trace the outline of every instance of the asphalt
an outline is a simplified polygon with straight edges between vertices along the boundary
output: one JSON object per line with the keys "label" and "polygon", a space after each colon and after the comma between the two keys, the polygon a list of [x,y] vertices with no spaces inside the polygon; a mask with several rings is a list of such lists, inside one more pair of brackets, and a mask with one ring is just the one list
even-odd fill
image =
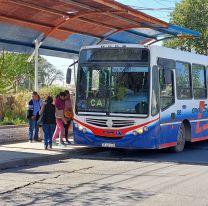
{"label": "asphalt", "polygon": [[[150,205],[159,206],[208,206],[208,198],[207,194],[208,186],[208,166],[203,164],[194,164],[200,161],[204,163],[208,156],[208,152],[207,148],[208,144],[205,140],[204,142],[189,145],[182,153],[174,154],[164,150],[149,150],[143,151],[139,150],[131,151],[96,148],[98,149],[93,155],[88,147],[88,154],[81,154],[73,156],[68,159],[23,167],[14,168],[0,171],[0,206],[15,206],[19,205],[24,206],[33,205],[40,206],[62,206],[66,205],[79,206],[104,206],[108,205],[113,206],[152,206]],[[75,153],[78,148],[70,149],[65,148],[70,154]],[[193,159],[194,155],[198,158]]]}
{"label": "asphalt", "polygon": [[97,148],[93,148],[82,146],[72,145],[74,144],[63,146],[55,146],[50,150],[45,150],[42,142],[36,142],[32,143],[26,142],[19,142],[17,143],[0,145],[0,170],[4,170],[6,169],[36,164],[73,158],[97,159],[98,160],[112,160],[116,161],[120,160],[127,161],[144,161],[165,162],[169,162],[187,164],[195,164],[208,165],[208,141],[203,141],[196,143],[188,144],[184,151],[184,152],[176,154],[168,152],[170,150],[131,150],[117,149]]}

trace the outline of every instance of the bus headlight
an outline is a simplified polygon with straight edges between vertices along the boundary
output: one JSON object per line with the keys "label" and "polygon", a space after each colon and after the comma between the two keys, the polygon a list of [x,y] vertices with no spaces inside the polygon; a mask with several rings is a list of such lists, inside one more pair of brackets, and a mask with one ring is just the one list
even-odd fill
{"label": "bus headlight", "polygon": [[137,136],[136,135],[138,134],[137,131],[134,130],[133,133],[133,135]]}
{"label": "bus headlight", "polygon": [[79,125],[78,129],[81,131],[83,131],[83,129],[84,129],[82,125]]}
{"label": "bus headlight", "polygon": [[143,134],[144,130],[143,131],[143,127],[142,127],[137,130],[138,134]]}
{"label": "bus headlight", "polygon": [[78,128],[78,124],[76,123],[74,124],[75,128]]}
{"label": "bus headlight", "polygon": [[87,131],[86,127],[85,129],[84,127],[82,131],[84,132],[82,133],[84,133],[88,132]]}
{"label": "bus headlight", "polygon": [[139,128],[138,129],[133,131],[133,135],[142,134],[143,134],[143,133],[148,131],[148,127],[146,126]]}
{"label": "bus headlight", "polygon": [[147,132],[148,131],[148,127],[146,126],[143,127],[144,132]]}

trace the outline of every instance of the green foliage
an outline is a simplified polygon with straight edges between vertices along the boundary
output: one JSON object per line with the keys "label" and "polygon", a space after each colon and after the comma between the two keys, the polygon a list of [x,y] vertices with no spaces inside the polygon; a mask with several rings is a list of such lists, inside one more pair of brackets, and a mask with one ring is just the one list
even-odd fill
{"label": "green foliage", "polygon": [[7,113],[7,115],[1,122],[0,120],[0,125],[22,125],[26,124],[27,120],[25,119],[23,119],[19,117],[14,117],[13,115],[9,116]]}
{"label": "green foliage", "polygon": [[3,52],[1,56],[0,57],[0,93],[5,93],[9,91],[12,92],[16,92],[21,83],[26,79],[30,78],[34,78],[34,67],[32,63],[27,63],[28,55],[23,54],[11,53],[9,53]]}
{"label": "green foliage", "polygon": [[42,100],[43,98],[43,100],[46,99],[47,96],[51,96],[55,98],[60,92],[65,90],[65,88],[56,86],[53,86],[49,87],[42,87],[39,92],[39,94]]}
{"label": "green foliage", "polygon": [[[26,105],[29,100],[30,100],[31,96],[31,92],[20,92],[10,96],[3,96],[3,99],[0,99],[0,104],[2,100],[3,102],[3,108],[0,107],[0,113],[4,114],[3,115],[3,119],[1,120],[0,118],[0,125],[8,125],[25,124],[27,123],[26,114]],[[45,100],[48,95],[55,97],[56,95],[65,90],[65,88],[53,86],[54,87],[45,87],[40,89],[39,94],[42,100]]]}
{"label": "green foliage", "polygon": [[[0,94],[11,93],[15,93],[21,91],[25,91],[30,90],[33,88],[34,82],[34,61],[30,62],[29,64],[28,60],[27,62],[29,55],[23,54],[4,52],[0,55]],[[63,80],[64,77],[63,72],[57,69],[43,58],[39,56],[39,86],[42,87],[47,86],[51,86],[54,82],[56,80]]]}
{"label": "green foliage", "polygon": [[[0,125],[5,124],[22,124],[27,122],[26,115],[26,104],[31,97],[30,91],[32,90],[34,83],[34,61],[29,63],[28,60],[29,55],[24,54],[12,53],[3,51],[0,55],[0,94],[4,94],[0,96]],[[55,86],[49,87],[45,87],[52,85],[55,80],[63,80],[63,73],[54,67],[43,58],[39,56],[39,83],[40,87],[43,86],[39,92],[40,95],[43,100],[49,95],[55,97],[59,93],[65,89]]]}
{"label": "green foliage", "polygon": [[26,104],[31,95],[29,92],[21,92],[11,96],[4,96],[4,101],[5,103],[3,109],[3,119],[4,120],[0,121],[0,124],[22,124],[26,122],[27,122],[26,115]]}
{"label": "green foliage", "polygon": [[192,39],[178,39],[165,41],[163,45],[167,47],[174,48],[182,49],[183,50],[196,52],[196,53],[208,55],[208,20],[207,22],[208,16],[208,1],[206,0],[182,0],[181,2],[176,4],[175,10],[172,13],[170,22],[190,29],[197,31],[201,33],[201,37],[200,38]]}
{"label": "green foliage", "polygon": [[117,96],[116,96],[118,100],[123,100],[123,99],[125,96],[127,92],[127,88],[123,86],[119,86],[117,90]]}

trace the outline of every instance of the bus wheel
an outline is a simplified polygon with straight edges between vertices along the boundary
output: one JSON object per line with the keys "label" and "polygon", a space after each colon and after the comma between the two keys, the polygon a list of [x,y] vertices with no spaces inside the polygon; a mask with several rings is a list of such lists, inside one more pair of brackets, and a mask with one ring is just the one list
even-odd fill
{"label": "bus wheel", "polygon": [[185,128],[183,124],[180,126],[180,127],[177,139],[177,145],[171,148],[173,152],[178,153],[183,151],[185,144],[186,139],[185,136]]}

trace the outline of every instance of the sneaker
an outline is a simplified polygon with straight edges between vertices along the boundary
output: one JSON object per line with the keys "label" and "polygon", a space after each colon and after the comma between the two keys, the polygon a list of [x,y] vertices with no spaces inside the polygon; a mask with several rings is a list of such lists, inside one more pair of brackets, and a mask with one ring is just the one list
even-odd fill
{"label": "sneaker", "polygon": [[52,144],[54,146],[58,146],[58,143],[55,141],[53,141]]}
{"label": "sneaker", "polygon": [[60,143],[61,145],[65,145],[65,142],[62,140],[60,140]]}
{"label": "sneaker", "polygon": [[52,145],[49,145],[49,148],[52,149]]}
{"label": "sneaker", "polygon": [[66,142],[69,144],[71,144],[71,143],[67,138]]}
{"label": "sneaker", "polygon": [[29,139],[29,143],[32,143],[34,141],[30,140]]}
{"label": "sneaker", "polygon": [[46,146],[45,144],[44,149],[47,150],[48,148],[47,144]]}

